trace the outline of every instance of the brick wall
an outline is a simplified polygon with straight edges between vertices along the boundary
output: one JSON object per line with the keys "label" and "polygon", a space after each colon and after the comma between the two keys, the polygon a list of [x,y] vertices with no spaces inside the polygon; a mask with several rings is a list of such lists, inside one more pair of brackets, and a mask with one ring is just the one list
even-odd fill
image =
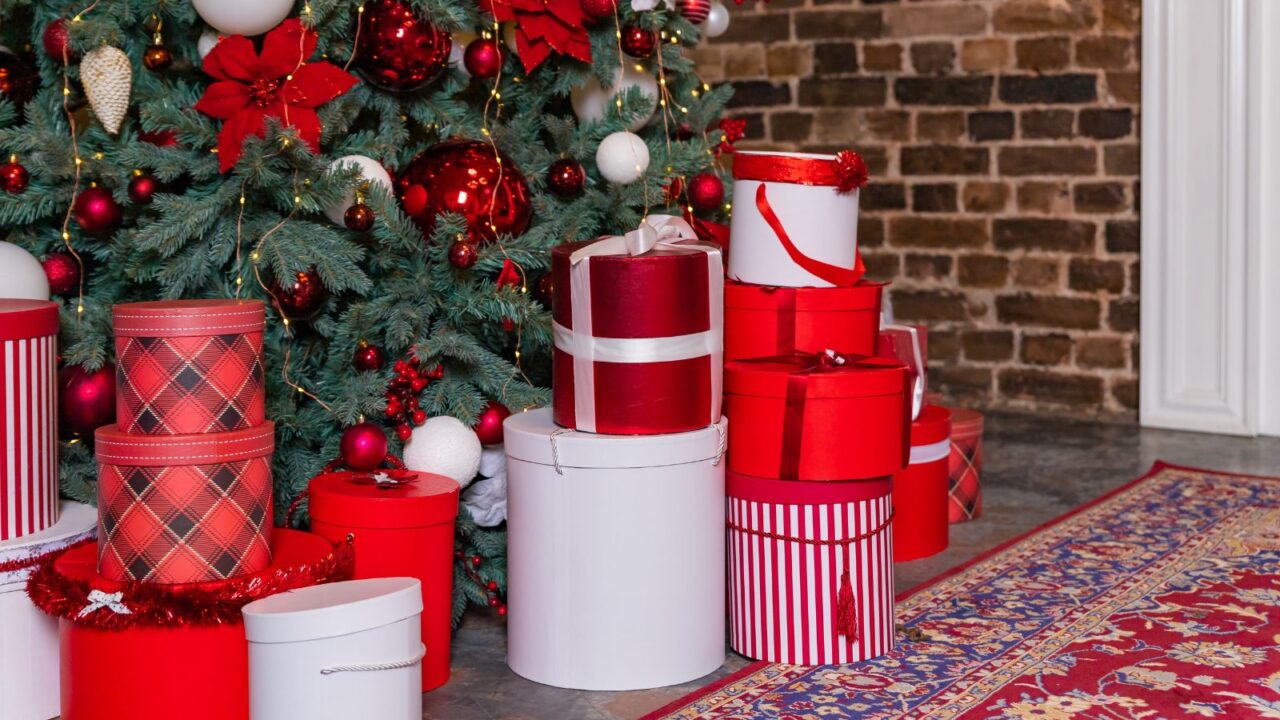
{"label": "brick wall", "polygon": [[897,318],[930,325],[931,385],[952,398],[974,404],[1133,418],[1137,404],[1140,0],[776,0],[732,7],[729,33],[701,45],[696,58],[707,81],[732,81],[738,89],[731,114],[748,119],[748,146],[824,151],[852,146],[865,156],[874,180],[863,192],[860,240],[872,276],[893,280],[892,301]]}

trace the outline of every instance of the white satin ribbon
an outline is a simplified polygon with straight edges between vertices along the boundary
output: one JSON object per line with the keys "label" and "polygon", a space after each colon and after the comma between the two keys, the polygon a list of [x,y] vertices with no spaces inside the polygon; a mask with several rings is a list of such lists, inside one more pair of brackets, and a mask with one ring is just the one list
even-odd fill
{"label": "white satin ribbon", "polygon": [[890,324],[884,322],[884,316],[882,312],[882,331],[891,329],[908,333],[911,339],[912,353],[918,371],[914,380],[912,390],[912,420],[918,419],[923,407],[926,384],[926,365],[919,339],[919,329],[913,326]]}
{"label": "white satin ribbon", "polygon": [[[557,324],[553,329],[556,347],[573,356],[576,430],[596,433],[594,362],[638,363],[672,361],[709,355],[711,376],[710,423],[716,423],[720,417],[723,351],[723,258],[718,248],[699,243],[696,232],[683,218],[666,215],[651,215],[637,229],[620,236],[609,236],[581,248],[570,256],[570,281],[572,330]],[[704,332],[666,338],[599,338],[594,336],[591,307],[590,258],[599,256],[640,255],[660,246],[685,248],[706,253],[708,274],[708,302],[710,330]]]}
{"label": "white satin ribbon", "polygon": [[77,618],[83,618],[102,608],[106,608],[117,614],[125,615],[132,614],[131,610],[123,604],[123,592],[107,593],[100,590],[91,590],[87,597],[88,604],[77,613]]}
{"label": "white satin ribbon", "polygon": [[912,446],[910,453],[910,464],[914,465],[937,461],[948,457],[950,453],[950,439],[945,439],[941,441],[927,445],[917,446]]}

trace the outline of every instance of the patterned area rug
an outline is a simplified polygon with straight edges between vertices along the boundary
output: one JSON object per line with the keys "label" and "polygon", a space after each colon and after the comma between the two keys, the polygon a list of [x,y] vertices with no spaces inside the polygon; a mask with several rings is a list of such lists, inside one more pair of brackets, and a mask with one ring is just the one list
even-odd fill
{"label": "patterned area rug", "polygon": [[817,668],[756,663],[730,677],[647,716],[646,720],[708,718],[862,719],[909,718],[1004,718],[1047,720],[1173,718],[1280,718],[1280,479],[1203,471],[1158,464],[1149,474],[898,598],[898,648],[886,657],[860,664]]}

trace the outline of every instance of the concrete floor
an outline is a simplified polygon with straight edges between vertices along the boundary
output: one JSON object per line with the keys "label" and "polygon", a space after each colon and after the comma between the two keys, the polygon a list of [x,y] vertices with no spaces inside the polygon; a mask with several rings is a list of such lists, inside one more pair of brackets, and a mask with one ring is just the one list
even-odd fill
{"label": "concrete floor", "polygon": [[[1008,414],[988,415],[985,440],[984,515],[977,521],[951,527],[951,547],[939,556],[895,566],[898,590],[907,589],[1144,473],[1156,460],[1217,470],[1273,475],[1280,474],[1280,438],[1252,439],[1142,429],[1129,425],[1112,425]],[[499,619],[473,613],[464,622],[454,641],[453,672],[449,684],[424,696],[424,718],[459,720],[514,720],[518,719],[607,720],[638,717],[749,663],[731,652],[719,672],[681,686],[634,692],[580,692],[539,685],[515,675],[505,666],[505,636]]]}

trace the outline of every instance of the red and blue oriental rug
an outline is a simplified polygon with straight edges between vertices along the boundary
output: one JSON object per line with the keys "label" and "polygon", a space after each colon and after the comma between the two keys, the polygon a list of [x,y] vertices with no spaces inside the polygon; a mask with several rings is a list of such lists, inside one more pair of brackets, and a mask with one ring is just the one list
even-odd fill
{"label": "red and blue oriental rug", "polygon": [[852,666],[805,667],[758,663],[648,716],[648,720],[782,718],[788,720],[917,718],[1051,720],[1132,720],[1164,718],[1280,718],[1280,480],[1157,465],[1149,474],[898,598],[898,646],[889,656]]}

